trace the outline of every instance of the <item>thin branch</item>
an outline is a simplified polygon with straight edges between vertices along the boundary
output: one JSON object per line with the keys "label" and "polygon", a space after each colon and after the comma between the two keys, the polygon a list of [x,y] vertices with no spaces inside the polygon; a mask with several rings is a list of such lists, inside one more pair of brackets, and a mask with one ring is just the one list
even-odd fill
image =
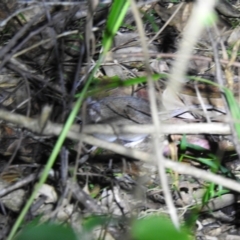
{"label": "thin branch", "polygon": [[[24,54],[29,51],[37,47],[45,44],[53,40],[51,39],[53,38],[49,38],[44,40],[43,40],[35,44],[16,53],[11,57],[15,58],[21,56],[23,54]],[[76,34],[80,31],[76,30],[72,30],[74,31],[70,31],[59,34],[56,37],[56,39],[70,35],[75,34]]]}
{"label": "thin branch", "polygon": [[[129,62],[129,59],[131,59],[134,57],[143,59],[144,57],[143,53],[130,53],[130,52],[127,54],[111,53],[113,54],[112,58],[116,59],[120,62]],[[173,53],[149,53],[151,57],[160,58],[176,58],[177,56],[182,57],[186,56]],[[192,55],[191,54],[190,59],[195,60],[200,60],[208,62],[213,62],[213,59],[209,57],[207,57],[196,55]],[[226,65],[228,65],[230,61],[225,60],[223,59],[219,59],[220,63]],[[240,63],[238,62],[235,62],[231,63],[231,66],[240,67]],[[126,61],[123,60],[126,59]]]}
{"label": "thin branch", "polygon": [[183,1],[182,3],[180,3],[169,19],[168,19],[158,32],[156,33],[154,37],[149,40],[148,44],[152,43],[163,31],[169,24],[179,11],[182,7],[184,3]]}
{"label": "thin branch", "polygon": [[0,197],[1,197],[11,192],[24,186],[37,179],[38,175],[39,174],[33,173],[11,185],[3,188],[0,191]]}
{"label": "thin branch", "polygon": [[[186,164],[173,161],[170,160],[163,157],[164,161],[165,168],[168,168],[181,174],[185,174],[190,175],[197,178],[202,179],[206,181],[213,182],[234,191],[239,192],[240,192],[240,183],[238,183],[238,182],[204,170],[189,166]],[[80,138],[86,143],[91,144],[93,144],[101,148],[103,148],[108,150],[113,151],[119,154],[136,159],[144,162],[151,163],[155,165],[158,163],[152,159],[155,159],[153,154],[151,154],[133,149],[130,149],[118,144],[114,143],[105,142],[96,138],[89,136],[85,134],[81,134]]]}
{"label": "thin branch", "polygon": [[133,14],[135,19],[139,34],[144,55],[144,61],[147,72],[148,94],[150,102],[152,118],[155,130],[152,134],[153,147],[154,145],[155,158],[158,163],[158,167],[159,175],[164,195],[165,199],[170,215],[172,221],[176,228],[179,229],[180,225],[177,213],[172,197],[169,186],[165,170],[164,165],[162,150],[159,146],[160,144],[163,145],[159,140],[159,136],[161,135],[161,124],[158,117],[158,113],[157,106],[155,88],[154,82],[151,76],[152,72],[149,62],[150,62],[150,57],[147,43],[145,39],[145,33],[143,27],[143,25],[135,0],[130,0]]}
{"label": "thin branch", "polygon": [[[161,132],[164,134],[209,134],[230,135],[230,126],[226,123],[185,123],[179,124],[173,123],[165,124],[161,123]],[[88,125],[84,126],[83,133],[92,134],[100,133],[107,134],[111,134],[120,135],[124,133],[143,134],[150,134],[156,131],[153,125],[117,125],[111,124],[111,126],[106,124],[98,124],[94,125]]]}
{"label": "thin branch", "polygon": [[[132,149],[127,148],[119,144],[106,142],[85,134],[80,134],[76,131],[68,131],[68,137],[74,140],[81,140],[86,143],[110,150],[120,154],[126,156],[142,161],[155,164],[157,162],[153,162],[154,156],[150,154]],[[165,158],[164,159],[165,168],[169,168],[179,173],[184,174],[188,174],[207,181],[214,182],[232,190],[240,192],[240,184],[235,181],[211,173],[204,170],[200,170],[196,168],[188,166],[185,164],[174,162]],[[22,121],[20,125],[25,125],[26,128],[31,130],[31,128],[38,129],[38,119],[33,119],[16,114],[10,114],[6,111],[0,110],[0,118],[3,119],[14,120],[9,122],[18,123],[18,118]],[[62,124],[56,124],[48,123],[46,128],[43,131],[45,135],[49,129],[50,133],[58,136],[62,129]],[[225,128],[226,132],[230,133],[229,125],[219,124],[219,126]],[[194,129],[201,125],[196,123]],[[205,126],[200,128],[203,129],[210,124],[205,124]],[[154,130],[153,126],[147,126],[152,128],[152,132]],[[4,114],[9,116],[4,119]],[[189,124],[185,126],[190,126],[193,124]],[[136,126],[132,126],[135,131],[138,128],[134,129],[134,127]],[[54,130],[50,131],[53,126]],[[105,127],[107,127],[105,124],[104,130],[106,130]],[[144,127],[140,125],[141,129]]]}
{"label": "thin branch", "polygon": [[[213,134],[230,135],[230,126],[226,123],[190,123],[186,124],[166,123],[162,123],[161,130],[163,134]],[[53,123],[49,121],[46,124],[45,128],[42,130],[39,119],[35,119],[31,118],[18,114],[9,112],[4,110],[0,110],[0,119],[5,121],[9,123],[15,124],[19,127],[25,128],[31,131],[42,135],[51,136],[57,136],[61,133],[63,126],[62,124]],[[150,124],[148,125],[138,125],[140,124],[133,125],[95,124],[93,125],[87,125],[82,129],[83,133],[94,134],[98,133],[111,134],[133,133],[134,134],[139,133],[143,133],[150,134],[155,132],[154,126]],[[73,125],[70,130],[68,137],[71,137],[71,133],[75,133],[79,131],[79,125]]]}

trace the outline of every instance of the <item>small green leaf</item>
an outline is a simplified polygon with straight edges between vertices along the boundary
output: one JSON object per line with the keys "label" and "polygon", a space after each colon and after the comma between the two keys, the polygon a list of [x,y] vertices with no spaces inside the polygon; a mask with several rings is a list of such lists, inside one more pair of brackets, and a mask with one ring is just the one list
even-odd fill
{"label": "small green leaf", "polygon": [[188,143],[186,137],[186,135],[184,134],[180,142],[180,150],[185,151],[186,151],[187,147],[188,147]]}
{"label": "small green leaf", "polygon": [[[146,82],[147,81],[147,77],[139,77],[128,79],[127,79],[123,81],[118,77],[117,76],[113,76],[113,77],[104,80],[98,79],[94,79],[93,85],[89,90],[87,96],[93,96],[94,94],[98,94],[107,90],[112,89],[118,87],[123,87],[132,86],[137,84]],[[154,81],[155,81],[159,80],[161,77],[165,77],[168,75],[164,74],[154,74],[151,76]],[[82,94],[80,93],[78,94],[76,94],[75,97],[78,97]]]}
{"label": "small green leaf", "polygon": [[61,225],[45,223],[37,226],[30,225],[25,227],[16,238],[13,239],[18,240],[46,240],[51,239],[64,240],[76,240],[78,239],[73,230],[70,226],[65,226]]}
{"label": "small green leaf", "polygon": [[107,224],[111,221],[111,223],[113,223],[117,221],[112,218],[108,216],[92,216],[90,217],[89,218],[84,220],[83,226],[83,230],[88,232],[92,231],[95,227],[99,226],[103,226]]}
{"label": "small green leaf", "polygon": [[158,217],[154,216],[152,217],[136,221],[133,225],[132,230],[132,235],[135,240],[185,240],[189,240],[188,233],[184,230],[177,230],[172,223],[168,218],[162,216]]}
{"label": "small green leaf", "polygon": [[240,139],[240,111],[239,106],[235,99],[233,94],[232,91],[227,88],[224,88],[224,92],[226,99],[227,102],[232,116],[234,121],[234,125],[237,135],[239,141]]}

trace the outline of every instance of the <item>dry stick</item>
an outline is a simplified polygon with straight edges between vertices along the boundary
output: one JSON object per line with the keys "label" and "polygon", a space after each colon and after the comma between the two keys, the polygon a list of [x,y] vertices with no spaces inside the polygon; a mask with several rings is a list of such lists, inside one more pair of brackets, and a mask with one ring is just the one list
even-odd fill
{"label": "dry stick", "polygon": [[[90,197],[76,182],[71,179],[69,179],[67,184],[71,191],[76,201],[80,203],[80,205],[84,206],[88,213],[89,212],[93,214],[99,214],[103,215],[108,213],[98,204],[96,200]],[[111,235],[110,236],[111,239],[118,239],[119,234],[120,234],[116,228],[108,225],[107,230]]]}
{"label": "dry stick", "polygon": [[[99,0],[92,0],[88,1],[88,9],[86,17],[84,43],[85,41],[84,48],[82,45],[82,54],[85,53],[87,60],[87,72],[84,78],[86,82],[89,75],[91,67],[91,63],[92,55],[90,52],[90,45],[91,41],[93,41],[92,33],[93,23],[93,19],[94,13],[99,2]],[[82,141],[81,139],[78,143],[77,149],[77,153],[72,180],[74,182],[76,182],[78,166],[79,166],[79,162],[76,160],[80,157],[82,148]],[[82,62],[82,58],[79,54],[79,57],[76,71],[74,81],[74,85],[77,81],[77,79],[81,68],[80,63]],[[68,200],[70,200],[75,191],[68,193]],[[72,93],[75,93],[74,87],[73,85],[73,89]],[[86,124],[85,123],[84,119],[82,124]],[[78,126],[78,133],[80,129]],[[81,54],[81,51],[78,53]]]}
{"label": "dry stick", "polygon": [[24,178],[18,181],[17,182],[5,187],[0,190],[0,197],[1,197],[15,190],[27,185],[31,182],[32,182],[38,178],[38,174],[34,173],[32,174],[31,174]]}
{"label": "dry stick", "polygon": [[[119,54],[113,53],[113,56],[111,56],[115,59],[118,59],[119,62],[127,62],[129,61],[124,61],[121,59],[128,59],[134,57],[139,57],[143,58],[145,56],[141,53],[135,53]],[[182,57],[186,56],[184,55],[181,56],[181,55],[173,53],[150,53],[148,54],[152,57],[159,58],[176,58],[177,56]],[[200,60],[208,62],[212,62],[213,60],[212,58],[208,57],[201,56],[197,55],[192,55],[191,54],[190,59],[196,60]],[[223,59],[219,59],[220,63],[226,65],[228,65],[230,61],[225,60]],[[240,63],[238,62],[233,62],[232,61],[231,66],[240,67]]]}
{"label": "dry stick", "polygon": [[[82,1],[77,1],[68,2],[68,0],[64,1],[55,1],[45,2],[44,5],[49,6],[59,5],[64,6],[78,5],[80,4],[78,3]],[[26,4],[29,0],[18,0],[18,2],[22,4]],[[33,0],[32,2],[38,5],[35,5],[37,6],[39,5],[40,6],[44,4],[40,2],[38,2]],[[31,4],[31,1],[30,2]]]}
{"label": "dry stick", "polygon": [[[8,22],[13,18],[21,13],[25,12],[26,11],[32,10],[32,9],[41,7],[42,9],[44,6],[59,5],[65,6],[72,5],[79,5],[79,2],[61,2],[53,2],[49,3],[44,2],[44,3],[37,2],[37,4],[26,8],[22,8],[16,11],[9,16],[5,19],[1,21],[0,22],[0,32],[2,28],[7,25]],[[26,4],[26,1],[19,1],[19,3],[23,3]],[[82,10],[83,14],[83,17],[87,14]]]}
{"label": "dry stick", "polygon": [[[210,38],[213,48],[214,58],[216,69],[216,79],[218,83],[221,87],[224,87],[224,81],[222,76],[222,72],[219,60],[219,56],[217,46],[218,46],[218,42],[215,43],[213,39],[211,31],[209,31],[209,34]],[[233,138],[233,142],[239,159],[240,159],[240,142],[236,133],[233,121],[229,121],[229,124]],[[226,99],[223,92],[221,92],[223,96],[224,104],[226,110],[229,110],[227,111],[227,115],[229,118],[231,117]]]}
{"label": "dry stick", "polygon": [[21,13],[24,13],[22,12],[30,10],[37,7],[35,6],[31,6],[29,7],[20,9],[11,14],[10,16],[5,19],[1,21],[0,22],[0,28],[2,28],[7,25],[8,22],[13,18]]}
{"label": "dry stick", "polygon": [[[186,164],[173,161],[167,159],[163,157],[165,168],[168,168],[181,174],[185,174],[190,175],[194,177],[202,179],[206,181],[213,182],[227,188],[240,193],[240,184],[238,182],[207,171],[198,169],[194,167],[189,166]],[[85,134],[81,134],[80,138],[86,143],[95,145],[101,148],[107,149],[115,152],[119,154],[139,160],[148,163],[157,164],[156,160],[154,162],[155,156],[151,154],[133,149],[129,149],[119,144],[106,142]],[[76,137],[79,135],[72,132],[72,137]]]}
{"label": "dry stick", "polygon": [[[65,83],[64,76],[63,64],[62,60],[59,60],[63,57],[63,53],[60,49],[62,46],[62,41],[58,42],[57,39],[57,32],[54,27],[50,27],[49,30],[49,34],[51,39],[52,38],[53,47],[52,48],[54,58],[56,62],[55,63],[57,67],[57,74],[58,82],[60,87],[61,95],[61,104],[64,110],[65,109],[67,108],[66,104],[67,100],[66,98],[67,90]],[[54,26],[54,20],[50,13],[50,12],[46,5],[44,3],[44,6],[46,18],[50,26]],[[60,119],[64,119],[65,117],[64,111],[63,113],[59,114],[60,115]],[[71,16],[71,14],[68,15]],[[43,3],[45,2],[44,0]]]}
{"label": "dry stick", "polygon": [[[161,126],[161,133],[164,134],[209,134],[230,135],[230,129],[229,124],[223,123],[195,123],[173,124],[175,123],[170,124],[166,124],[162,123]],[[119,135],[125,133],[130,133],[135,134],[139,133],[144,134],[151,134],[156,131],[153,125],[149,124],[150,125],[121,125],[123,126],[111,124],[111,126],[106,124],[97,124],[95,125],[88,125],[84,126],[83,133],[90,134],[106,134]],[[74,131],[75,127],[71,129]],[[51,125],[54,127],[54,124]]]}
{"label": "dry stick", "polygon": [[[229,124],[225,123],[199,123],[177,124],[166,124],[162,123],[162,133],[165,134],[213,134],[230,135],[230,129]],[[34,119],[18,114],[9,112],[4,110],[0,110],[0,119],[27,129],[33,132],[48,136],[57,136],[61,133],[63,126],[62,124],[53,123],[48,121],[43,131],[41,133],[41,127],[39,124],[39,119]],[[111,126],[108,124],[96,124],[92,125],[86,125],[83,129],[83,133],[93,134],[98,133],[110,134],[133,133],[143,133],[150,134],[155,132],[154,126],[150,124],[146,125],[115,125],[111,124]],[[79,125],[73,125],[69,133],[79,131]]]}
{"label": "dry stick", "polygon": [[193,9],[185,29],[183,33],[183,38],[180,44],[178,54],[177,52],[175,63],[174,61],[172,72],[170,76],[170,80],[167,87],[175,94],[180,90],[182,86],[185,82],[185,74],[188,67],[188,63],[191,57],[192,52],[195,45],[203,29],[203,16],[206,16],[206,14],[210,14],[213,10],[215,2],[215,0],[204,1],[202,0],[198,0],[194,5]]}
{"label": "dry stick", "polygon": [[[55,85],[51,83],[51,81],[46,75],[42,75],[40,74],[30,66],[22,62],[15,58],[11,58],[8,63],[8,68],[17,73],[20,75],[24,75],[27,79],[31,79],[32,81],[36,81],[42,84],[40,89],[35,93],[38,94],[42,91],[43,91],[43,88],[47,88],[48,90],[52,92],[53,91],[60,96],[61,96],[61,92],[58,89],[57,90]],[[20,105],[16,106],[19,107],[20,107]],[[28,101],[31,99],[27,100]]]}
{"label": "dry stick", "polygon": [[103,213],[103,211],[99,205],[97,204],[96,200],[91,197],[81,188],[79,186],[77,182],[72,180],[73,179],[68,179],[68,181],[67,183],[69,187],[70,188],[72,193],[77,201],[80,202],[81,206],[82,204],[86,210],[96,214],[97,213]]}
{"label": "dry stick", "polygon": [[[18,57],[22,55],[35,48],[45,44],[53,40],[51,39],[53,38],[47,38],[49,39],[42,40],[39,42],[35,44],[33,44],[33,45],[18,52],[11,57],[15,58]],[[76,34],[80,31],[76,30],[74,30],[72,31],[64,32],[64,33],[56,35],[57,40],[59,38],[60,38],[70,35]]]}
{"label": "dry stick", "polygon": [[[215,1],[213,0],[206,1],[202,0],[198,0],[194,5],[193,9],[185,29],[183,33],[183,38],[180,44],[178,53],[175,61],[173,65],[172,72],[170,76],[169,83],[165,91],[165,94],[168,90],[170,96],[174,97],[173,101],[179,102],[177,94],[181,88],[183,83],[185,83],[184,78],[185,80],[185,75],[190,57],[193,49],[203,29],[203,24],[200,20],[200,16],[205,16],[205,13],[210,14],[214,7]],[[179,56],[184,56],[183,58]]]}
{"label": "dry stick", "polygon": [[[127,148],[115,143],[111,143],[103,141],[94,137],[84,134],[80,134],[75,131],[69,131],[68,138],[79,141],[80,139],[86,143],[110,150],[125,156],[133,158],[144,162],[156,164],[153,160],[154,156],[150,154],[143,152]],[[184,174],[188,174],[207,181],[214,182],[225,187],[235,191],[240,192],[240,184],[235,181],[219,176],[209,172],[192,167],[186,165],[182,163],[174,162],[163,157],[165,167],[169,168],[179,173]],[[18,114],[9,114],[7,116],[7,111],[0,110],[0,118],[14,123],[18,123],[23,127],[25,127],[36,132],[40,132],[38,124],[38,120],[33,119],[22,116]],[[62,129],[62,125],[58,124],[50,124],[48,123],[44,132],[49,130],[52,134],[59,135]],[[229,134],[230,130],[228,125],[219,124],[219,129],[224,128],[226,132],[224,133]],[[200,127],[198,128],[204,129],[203,124],[195,124],[195,128]],[[153,125],[149,127],[154,131]],[[188,126],[192,126],[189,123]],[[51,131],[52,127],[54,129]]]}
{"label": "dry stick", "polygon": [[[21,129],[19,140],[15,149],[13,153],[8,161],[8,162],[4,168],[3,168],[2,172],[3,174],[4,170],[8,168],[12,163],[15,158],[15,157],[19,151],[21,145],[23,140],[23,132]],[[29,83],[25,76],[23,74],[22,78],[23,77],[25,83],[25,87],[27,92],[28,98],[30,98],[30,88]],[[26,116],[29,117],[30,115],[31,103],[32,102],[28,101],[27,110]],[[1,173],[0,176],[2,175]]]}
{"label": "dry stick", "polygon": [[[17,52],[26,42],[39,33],[48,26],[52,25],[49,22],[33,31],[27,36],[22,40],[14,47],[13,43],[17,43],[17,41],[21,36],[22,38],[23,33],[25,33],[25,31],[22,31],[23,29],[31,23],[33,24],[33,19],[35,23],[36,21],[42,14],[41,12],[41,15],[39,14],[35,16],[35,17],[19,30],[19,32],[13,37],[14,41],[12,41],[4,48],[0,50],[0,56],[5,56],[0,64],[0,69],[12,58],[13,54]],[[66,17],[67,13],[64,14],[60,15],[59,15],[50,22],[53,24],[55,24],[61,20],[65,17]],[[18,34],[22,32],[23,32],[22,35],[20,35]],[[8,49],[9,53],[7,54],[6,55],[7,51]],[[11,46],[12,46],[12,48],[8,48]],[[29,27],[30,28],[31,24]],[[5,51],[6,53],[4,54]],[[74,11],[76,11],[75,9]],[[2,55],[3,54],[5,55]]]}
{"label": "dry stick", "polygon": [[208,123],[211,123],[211,120],[208,112],[207,111],[206,107],[204,103],[203,98],[201,95],[201,94],[197,85],[197,82],[194,82],[194,86],[196,94],[197,97],[201,107],[202,107],[204,115]]}
{"label": "dry stick", "polygon": [[159,147],[160,142],[158,137],[161,133],[160,122],[158,117],[158,113],[156,100],[156,96],[154,82],[151,76],[152,74],[151,68],[149,63],[150,61],[150,57],[148,51],[147,43],[145,39],[145,33],[143,27],[143,25],[135,0],[130,0],[132,10],[136,23],[140,37],[141,43],[143,50],[144,56],[144,60],[147,72],[148,92],[151,108],[151,113],[155,129],[155,133],[152,133],[152,139],[154,147],[155,157],[158,162],[158,169],[161,183],[167,207],[168,207],[171,219],[176,228],[179,229],[180,226],[176,208],[175,208],[169,186],[165,170],[163,156],[162,154],[163,150],[163,146]]}
{"label": "dry stick", "polygon": [[44,12],[41,12],[35,16],[17,32],[13,38],[11,38],[11,40],[6,46],[1,48],[0,51],[0,59],[1,59],[5,58],[6,54],[12,50],[13,48],[17,43],[24,35],[36,21],[36,20],[40,18],[43,13]]}

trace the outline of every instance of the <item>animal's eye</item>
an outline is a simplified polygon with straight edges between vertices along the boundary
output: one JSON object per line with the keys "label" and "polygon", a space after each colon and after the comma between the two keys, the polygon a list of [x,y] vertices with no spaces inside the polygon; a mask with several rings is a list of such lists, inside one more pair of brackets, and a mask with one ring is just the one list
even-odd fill
{"label": "animal's eye", "polygon": [[93,108],[90,108],[88,112],[89,114],[90,120],[94,122],[97,122],[101,120],[101,116],[100,111]]}

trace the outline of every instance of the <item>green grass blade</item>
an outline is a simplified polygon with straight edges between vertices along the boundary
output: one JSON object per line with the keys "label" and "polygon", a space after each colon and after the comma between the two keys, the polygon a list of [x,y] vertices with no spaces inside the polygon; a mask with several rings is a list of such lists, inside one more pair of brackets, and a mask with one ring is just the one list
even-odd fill
{"label": "green grass blade", "polygon": [[[64,126],[60,136],[59,137],[50,156],[38,183],[37,184],[33,192],[24,207],[17,219],[7,239],[8,240],[12,239],[23,220],[33,202],[36,195],[38,191],[42,185],[46,180],[51,169],[57,157],[65,139],[70,128],[73,123],[75,118],[84,99],[85,94],[91,82],[91,78],[88,79],[90,80],[87,81],[82,93],[78,99],[71,113],[68,118],[66,123]],[[91,77],[93,77],[93,73],[92,75]]]}
{"label": "green grass blade", "polygon": [[79,94],[75,105],[64,126],[60,136],[59,137],[50,156],[42,174],[33,192],[21,212],[11,230],[7,240],[12,240],[22,222],[29,209],[33,202],[35,197],[38,190],[46,180],[49,172],[55,162],[61,148],[69,130],[74,121],[77,114],[80,108],[85,97],[94,75],[97,70],[102,62],[106,54],[111,47],[112,39],[120,26],[123,19],[125,15],[129,5],[128,1],[121,1],[115,0],[112,7],[107,24],[103,40],[103,44],[104,50],[97,63],[94,69],[86,82],[81,94]]}
{"label": "green grass blade", "polygon": [[103,51],[105,55],[109,50],[112,44],[112,41],[114,36],[121,25],[126,13],[128,9],[130,4],[128,0],[115,0],[113,3],[108,17],[106,29],[105,29],[103,37]]}
{"label": "green grass blade", "polygon": [[[140,83],[144,83],[147,81],[147,77],[138,77],[124,80],[124,81],[119,78],[120,77],[115,76],[110,78],[109,78],[106,80],[94,79],[93,81],[93,85],[89,90],[87,94],[87,96],[92,96],[99,93],[104,92],[107,90],[109,90],[118,87],[125,87],[135,85]],[[153,76],[152,74],[152,79],[155,81],[159,80],[159,78],[164,77],[166,77],[166,74],[154,74]],[[76,94],[75,97],[78,97],[82,94],[80,93],[78,94]]]}
{"label": "green grass blade", "polygon": [[232,91],[227,88],[225,88],[223,89],[225,94],[226,100],[228,104],[231,115],[233,118],[234,122],[234,126],[237,134],[238,140],[240,140],[240,115],[239,106],[235,99],[233,94]]}

